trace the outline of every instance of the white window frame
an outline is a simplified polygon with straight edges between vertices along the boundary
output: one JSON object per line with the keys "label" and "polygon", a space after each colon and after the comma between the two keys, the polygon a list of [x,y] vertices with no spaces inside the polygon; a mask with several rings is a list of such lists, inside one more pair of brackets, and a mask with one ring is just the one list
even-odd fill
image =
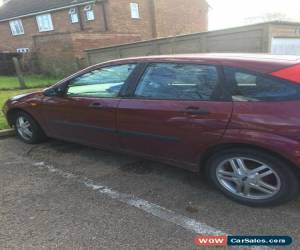
{"label": "white window frame", "polygon": [[134,19],[140,19],[139,6],[139,4],[137,3],[132,2],[131,4],[130,2],[130,6],[131,18]]}
{"label": "white window frame", "polygon": [[11,20],[9,23],[12,35],[14,36],[23,35],[25,33],[24,30],[23,26],[22,21],[21,19],[17,19],[15,20]]}
{"label": "white window frame", "polygon": [[95,15],[92,5],[88,5],[84,7],[85,15],[87,21],[91,21],[95,20]]}
{"label": "white window frame", "polygon": [[71,8],[69,11],[69,15],[71,23],[77,23],[79,22],[79,18],[78,13],[76,8]]}
{"label": "white window frame", "polygon": [[52,19],[52,17],[50,13],[46,14],[44,14],[36,16],[36,19],[38,27],[39,32],[45,32],[54,30]]}

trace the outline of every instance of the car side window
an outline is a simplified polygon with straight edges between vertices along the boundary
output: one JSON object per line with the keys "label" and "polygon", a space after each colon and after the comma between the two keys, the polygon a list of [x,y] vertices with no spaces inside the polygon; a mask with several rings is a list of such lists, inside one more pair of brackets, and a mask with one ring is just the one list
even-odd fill
{"label": "car side window", "polygon": [[241,70],[229,67],[225,67],[224,69],[226,80],[230,87],[232,92],[232,97],[234,101],[269,101],[299,99],[300,97],[300,86],[296,84],[270,76],[267,76],[253,73],[245,72]]}
{"label": "car side window", "polygon": [[78,77],[72,80],[68,87],[67,92],[67,96],[74,97],[95,97],[110,98],[117,97],[122,87],[136,66],[136,64],[128,64],[124,65],[121,65],[106,67],[89,72]]}
{"label": "car side window", "polygon": [[154,99],[186,100],[202,100],[204,101],[211,100],[213,96],[217,93],[217,87],[219,82],[218,71],[216,66],[179,63],[158,63],[149,65],[147,68],[139,83],[135,92],[135,97],[139,98]]}

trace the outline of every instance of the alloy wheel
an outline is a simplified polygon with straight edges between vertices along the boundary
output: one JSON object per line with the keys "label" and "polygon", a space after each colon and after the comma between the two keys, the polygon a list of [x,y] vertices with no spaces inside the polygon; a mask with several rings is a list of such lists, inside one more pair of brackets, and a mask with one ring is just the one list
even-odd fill
{"label": "alloy wheel", "polygon": [[249,158],[237,157],[239,158],[233,158],[227,159],[222,162],[217,166],[216,173],[218,182],[227,190],[233,194],[245,198],[259,200],[266,199],[270,198],[274,196],[280,191],[281,187],[281,182],[279,176],[273,168],[267,164],[261,162],[255,159]]}
{"label": "alloy wheel", "polygon": [[32,138],[33,134],[33,131],[31,123],[25,117],[21,116],[19,116],[16,121],[16,127],[19,134],[23,139],[28,141]]}

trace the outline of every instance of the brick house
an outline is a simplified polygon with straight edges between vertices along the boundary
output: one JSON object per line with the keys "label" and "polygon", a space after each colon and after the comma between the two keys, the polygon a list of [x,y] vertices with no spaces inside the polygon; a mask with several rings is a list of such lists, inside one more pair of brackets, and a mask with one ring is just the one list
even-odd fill
{"label": "brick house", "polygon": [[114,45],[175,35],[207,31],[208,5],[206,0],[189,0],[187,5],[186,0],[25,0],[4,0],[4,4],[0,8],[0,51],[24,53],[28,60],[35,54],[42,71],[49,71],[58,75],[72,72],[85,65],[85,49],[100,48]]}

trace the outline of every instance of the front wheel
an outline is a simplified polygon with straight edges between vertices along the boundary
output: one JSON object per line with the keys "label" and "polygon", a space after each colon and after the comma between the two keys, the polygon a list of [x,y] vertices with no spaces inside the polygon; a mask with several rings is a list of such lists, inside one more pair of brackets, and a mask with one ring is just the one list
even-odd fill
{"label": "front wheel", "polygon": [[257,150],[247,149],[230,149],[218,153],[209,160],[207,166],[207,173],[209,178],[214,184],[218,188],[228,197],[243,204],[253,206],[267,206],[280,204],[290,200],[297,194],[298,188],[298,180],[296,175],[289,165],[272,155]]}
{"label": "front wheel", "polygon": [[46,137],[39,125],[31,116],[24,112],[18,112],[15,116],[15,120],[14,124],[16,132],[19,138],[24,142],[28,144],[36,144],[41,142],[45,140],[47,138]]}

